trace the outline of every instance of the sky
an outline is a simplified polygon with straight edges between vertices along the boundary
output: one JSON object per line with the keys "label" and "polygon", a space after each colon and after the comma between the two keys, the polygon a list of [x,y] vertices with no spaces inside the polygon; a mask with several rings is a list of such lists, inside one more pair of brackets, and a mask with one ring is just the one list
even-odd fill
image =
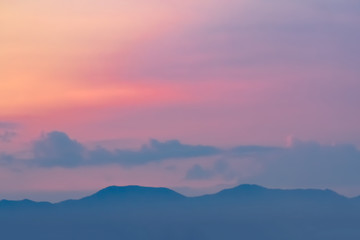
{"label": "sky", "polygon": [[137,185],[169,187],[187,195],[198,195],[245,183],[253,183],[275,188],[329,188],[348,196],[360,195],[360,112],[358,107],[360,83],[359,77],[360,49],[360,3],[356,0],[200,0],[196,1],[184,0],[86,0],[1,0],[0,8],[0,198],[58,201],[83,196],[110,185]]}

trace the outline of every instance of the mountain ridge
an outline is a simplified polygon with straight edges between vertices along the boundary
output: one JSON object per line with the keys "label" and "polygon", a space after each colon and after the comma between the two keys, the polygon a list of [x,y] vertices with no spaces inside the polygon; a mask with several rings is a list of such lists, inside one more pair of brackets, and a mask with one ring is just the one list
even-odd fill
{"label": "mountain ridge", "polygon": [[30,200],[16,201],[0,200],[0,229],[2,238],[14,240],[32,239],[43,240],[83,239],[92,240],[112,239],[141,240],[145,239],[154,240],[200,240],[237,239],[260,240],[266,239],[273,240],[317,240],[321,239],[334,240],[342,239],[351,240],[360,240],[360,230],[358,226],[360,219],[360,202],[358,198],[351,199],[340,195],[330,190],[306,189],[285,190],[281,189],[271,189],[256,185],[246,184],[220,191],[216,193],[197,197],[187,197],[167,188],[159,188],[136,186],[111,186],[100,190],[89,196],[76,200],[69,200],[55,204],[47,203],[38,203]]}
{"label": "mountain ridge", "polygon": [[148,198],[155,198],[159,200],[163,197],[165,199],[194,199],[218,197],[226,198],[247,197],[265,197],[268,195],[273,194],[284,195],[293,193],[295,195],[301,196],[301,194],[313,194],[313,196],[324,196],[350,200],[360,200],[360,196],[349,198],[329,189],[299,188],[291,189],[269,188],[254,184],[242,184],[235,187],[221,190],[215,193],[202,195],[201,196],[191,197],[183,195],[169,188],[161,187],[150,187],[135,185],[118,186],[114,185],[106,187],[88,196],[83,197],[79,199],[70,199],[54,203],[43,201],[33,201],[28,199],[18,200],[10,200],[4,199],[0,200],[0,206],[5,205],[24,205],[49,204],[56,205],[79,201],[102,200],[117,200],[126,198],[134,200],[137,198],[141,199]]}

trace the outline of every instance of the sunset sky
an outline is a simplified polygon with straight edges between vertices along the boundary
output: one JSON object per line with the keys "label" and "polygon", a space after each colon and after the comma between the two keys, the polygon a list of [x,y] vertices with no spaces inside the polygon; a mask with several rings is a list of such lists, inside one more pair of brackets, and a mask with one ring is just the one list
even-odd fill
{"label": "sunset sky", "polygon": [[195,1],[185,0],[1,0],[0,8],[0,199],[30,199],[57,201],[72,197],[76,198],[110,185],[140,185],[169,187],[188,195],[197,195],[244,183],[256,183],[268,187],[291,188],[330,188],[349,196],[360,195],[360,67],[360,2],[356,0],[199,0]]}

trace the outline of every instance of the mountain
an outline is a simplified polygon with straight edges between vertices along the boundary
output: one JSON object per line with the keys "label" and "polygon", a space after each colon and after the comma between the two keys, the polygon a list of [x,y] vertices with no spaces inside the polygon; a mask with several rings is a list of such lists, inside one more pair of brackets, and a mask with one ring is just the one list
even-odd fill
{"label": "mountain", "polygon": [[69,200],[58,203],[58,205],[67,206],[73,206],[71,205],[80,206],[104,207],[106,206],[113,207],[119,205],[135,205],[163,204],[169,202],[178,201],[186,197],[174,191],[167,188],[141,187],[143,186],[126,186],[122,187],[116,186],[111,186],[101,190],[90,196],[77,200]]}
{"label": "mountain", "polygon": [[257,204],[259,203],[268,204],[272,202],[274,203],[285,202],[305,202],[310,203],[310,202],[323,204],[331,202],[341,202],[349,200],[345,196],[340,195],[335,192],[328,189],[324,190],[312,189],[296,189],[292,190],[272,189],[265,188],[261,186],[256,185],[244,184],[230,189],[226,189],[219,192],[215,194],[202,196],[198,198],[210,200],[211,199],[233,201],[251,204],[253,203]]}
{"label": "mountain", "polygon": [[101,190],[94,194],[88,197],[81,199],[81,201],[90,200],[105,200],[110,201],[108,200],[114,201],[131,200],[135,201],[140,200],[152,201],[175,200],[184,198],[184,196],[174,191],[167,188],[141,187],[143,186],[129,186],[121,187],[115,186],[111,186]]}
{"label": "mountain", "polygon": [[22,239],[52,239],[56,240],[65,239],[89,240],[106,239],[123,239],[135,240],[140,239],[159,240],[168,239],[205,240],[225,239],[270,240],[305,239],[309,240],[336,239],[356,240],[360,239],[360,230],[358,226],[360,219],[360,199],[344,197],[330,190],[302,189],[290,190],[270,189],[255,185],[240,185],[240,186],[200,197],[186,197],[167,188],[158,188],[135,186],[118,187],[114,186],[108,187],[97,192],[90,196],[77,200],[70,200],[54,204],[46,203],[37,203],[29,200],[19,201],[0,201],[0,231],[3,239],[15,240]]}
{"label": "mountain", "polygon": [[26,209],[35,208],[44,207],[52,205],[51,203],[47,202],[37,202],[26,199],[19,201],[0,200],[0,210],[9,209]]}

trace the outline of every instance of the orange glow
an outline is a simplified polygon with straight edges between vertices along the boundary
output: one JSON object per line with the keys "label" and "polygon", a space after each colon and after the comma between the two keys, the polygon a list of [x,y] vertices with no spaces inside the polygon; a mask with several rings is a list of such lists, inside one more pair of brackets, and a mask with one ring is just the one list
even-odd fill
{"label": "orange glow", "polygon": [[44,110],[58,107],[95,104],[108,101],[115,98],[118,99],[127,99],[136,98],[140,90],[132,89],[128,87],[119,87],[93,88],[85,88],[81,86],[76,86],[59,82],[48,82],[32,80],[21,80],[23,81],[1,82],[0,85],[0,93],[2,97],[2,101],[0,103],[1,115],[15,114],[20,112],[23,114],[29,113],[38,110]]}
{"label": "orange glow", "polygon": [[112,79],[101,76],[101,84],[95,84],[85,77],[81,77],[78,71],[89,72],[93,69],[101,68],[101,60],[93,65],[92,60],[109,52],[113,49],[128,49],[133,42],[143,38],[163,25],[171,22],[170,14],[165,7],[153,6],[145,1],[134,3],[129,2],[117,3],[105,1],[62,1],[41,0],[37,1],[7,1],[0,3],[0,94],[2,99],[0,103],[0,117],[12,115],[24,115],[37,111],[42,111],[60,107],[97,104],[108,102],[114,99],[129,103],[142,95],[144,90],[120,83],[111,83]]}

